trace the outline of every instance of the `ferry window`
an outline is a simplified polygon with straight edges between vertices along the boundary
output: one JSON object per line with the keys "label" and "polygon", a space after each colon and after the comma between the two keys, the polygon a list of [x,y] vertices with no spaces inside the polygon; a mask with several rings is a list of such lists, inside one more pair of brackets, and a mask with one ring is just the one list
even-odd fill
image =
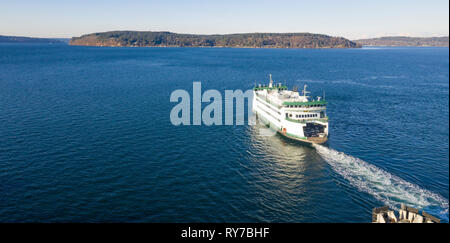
{"label": "ferry window", "polygon": [[292,117],[292,114],[289,114],[289,117]]}

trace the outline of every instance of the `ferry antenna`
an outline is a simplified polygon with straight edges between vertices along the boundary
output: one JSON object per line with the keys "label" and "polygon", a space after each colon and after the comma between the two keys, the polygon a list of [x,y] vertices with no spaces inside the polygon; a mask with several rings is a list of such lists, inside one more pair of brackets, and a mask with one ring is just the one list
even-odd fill
{"label": "ferry antenna", "polygon": [[306,92],[307,84],[305,84],[304,87],[303,92],[303,96],[306,96],[307,93],[311,93],[307,91]]}

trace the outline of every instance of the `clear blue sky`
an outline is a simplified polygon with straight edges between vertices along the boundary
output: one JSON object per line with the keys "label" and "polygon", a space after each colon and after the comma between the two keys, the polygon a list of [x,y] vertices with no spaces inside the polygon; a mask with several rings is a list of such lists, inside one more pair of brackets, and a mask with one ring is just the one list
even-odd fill
{"label": "clear blue sky", "polygon": [[0,0],[0,35],[12,35],[42,37],[72,37],[88,33],[115,30],[137,30],[168,31],[182,33],[213,34],[256,32],[304,32],[319,33],[345,37],[351,39],[392,35],[423,36],[441,36],[449,34],[449,0],[379,0],[375,1],[353,0],[280,0],[276,1],[260,0],[224,0],[220,1],[208,0],[160,0],[156,1],[148,0],[119,0],[40,0]]}

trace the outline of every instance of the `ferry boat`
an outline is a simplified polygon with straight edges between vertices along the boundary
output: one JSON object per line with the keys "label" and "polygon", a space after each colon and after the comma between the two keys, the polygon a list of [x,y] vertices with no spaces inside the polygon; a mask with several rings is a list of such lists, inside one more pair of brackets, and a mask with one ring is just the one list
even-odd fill
{"label": "ferry boat", "polygon": [[275,130],[280,134],[288,138],[310,144],[322,144],[326,142],[328,138],[329,124],[329,120],[326,114],[326,107],[327,103],[325,99],[321,97],[314,99],[307,94],[311,93],[306,90],[307,85],[305,85],[300,95],[298,88],[294,87],[293,90],[288,90],[288,88],[280,83],[275,84],[270,74],[270,81],[268,85],[255,85],[253,92],[253,98],[252,109],[258,118],[271,128]]}

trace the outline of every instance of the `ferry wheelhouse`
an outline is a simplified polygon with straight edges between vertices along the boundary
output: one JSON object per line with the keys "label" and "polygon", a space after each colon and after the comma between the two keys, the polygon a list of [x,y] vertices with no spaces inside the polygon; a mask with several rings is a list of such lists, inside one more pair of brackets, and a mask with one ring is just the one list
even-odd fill
{"label": "ferry wheelhouse", "polygon": [[326,142],[328,138],[329,120],[326,114],[326,107],[327,103],[325,99],[321,97],[314,99],[307,94],[311,93],[306,90],[307,86],[305,85],[300,95],[297,88],[290,90],[285,86],[279,83],[275,85],[270,74],[270,83],[267,85],[258,85],[253,88],[253,103],[252,108],[257,117],[273,129],[282,135],[291,139],[303,142],[321,144]]}

